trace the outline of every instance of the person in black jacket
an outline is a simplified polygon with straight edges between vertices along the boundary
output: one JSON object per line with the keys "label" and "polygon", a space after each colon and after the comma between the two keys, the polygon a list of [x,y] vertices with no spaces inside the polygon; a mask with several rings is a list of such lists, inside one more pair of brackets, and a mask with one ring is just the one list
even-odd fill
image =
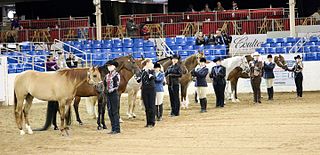
{"label": "person in black jacket", "polygon": [[171,107],[171,112],[170,117],[179,116],[180,109],[179,90],[179,79],[182,75],[182,70],[178,63],[178,62],[180,58],[178,55],[173,55],[171,59],[172,61],[172,65],[168,67],[168,68],[165,73],[166,78],[168,75],[169,79],[168,81],[168,87],[170,99]]}
{"label": "person in black jacket", "polygon": [[141,83],[141,90],[143,102],[145,106],[146,119],[147,123],[145,127],[154,127],[155,125],[155,102],[156,98],[155,83],[155,73],[153,69],[153,65],[154,66],[151,59],[147,59],[142,62],[146,64],[144,68],[141,72],[139,77],[137,79],[138,82]]}
{"label": "person in black jacket", "polygon": [[199,67],[195,68],[191,73],[193,77],[197,77],[196,78],[195,86],[197,87],[197,93],[199,96],[200,103],[201,109],[200,113],[207,112],[207,101],[206,96],[207,86],[206,77],[209,71],[207,67],[206,66],[206,59],[201,57]]}
{"label": "person in black jacket", "polygon": [[213,60],[217,65],[213,67],[209,76],[213,79],[213,85],[216,97],[216,107],[224,107],[224,95],[226,84],[225,75],[226,77],[226,69],[225,67],[221,65],[221,58],[219,57]]}
{"label": "person in black jacket", "polygon": [[298,56],[297,54],[297,56],[293,58],[297,61],[296,62],[293,67],[294,68],[288,69],[290,68],[285,69],[288,71],[294,72],[295,81],[296,87],[297,95],[298,99],[300,97],[302,97],[303,91],[303,87],[302,83],[303,79],[303,73],[302,75],[303,67],[302,59],[299,54]]}
{"label": "person in black jacket", "polygon": [[104,78],[104,94],[106,94],[105,98],[107,99],[107,105],[109,118],[111,122],[112,130],[109,134],[116,134],[120,133],[119,112],[119,106],[120,102],[118,92],[118,90],[120,82],[120,75],[116,70],[116,66],[117,68],[118,64],[117,62],[113,60],[109,60],[106,64],[109,72]]}
{"label": "person in black jacket", "polygon": [[275,67],[275,63],[273,62],[272,61],[272,55],[268,55],[267,57],[268,61],[266,62],[264,62],[263,71],[263,77],[265,78],[267,89],[268,96],[268,100],[273,100],[273,96],[274,92],[273,88],[274,78],[275,78],[274,73],[273,71]]}

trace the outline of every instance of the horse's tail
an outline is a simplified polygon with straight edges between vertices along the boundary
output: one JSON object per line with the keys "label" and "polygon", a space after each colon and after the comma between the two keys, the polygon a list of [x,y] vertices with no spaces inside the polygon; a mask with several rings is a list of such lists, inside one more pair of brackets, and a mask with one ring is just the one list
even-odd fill
{"label": "horse's tail", "polygon": [[42,128],[34,129],[34,131],[44,131],[48,129],[51,125],[53,118],[54,114],[53,116],[54,112],[56,112],[54,108],[55,108],[55,105],[53,104],[57,104],[53,101],[48,101],[47,110],[46,120],[44,126]]}

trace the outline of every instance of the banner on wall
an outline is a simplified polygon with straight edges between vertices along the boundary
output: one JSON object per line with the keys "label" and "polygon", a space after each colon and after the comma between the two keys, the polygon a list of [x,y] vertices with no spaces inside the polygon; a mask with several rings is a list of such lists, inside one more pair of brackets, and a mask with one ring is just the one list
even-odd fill
{"label": "banner on wall", "polygon": [[252,35],[232,35],[232,41],[230,47],[236,49],[243,49],[256,48],[260,47],[262,43],[266,42],[267,36],[267,34],[256,34]]}

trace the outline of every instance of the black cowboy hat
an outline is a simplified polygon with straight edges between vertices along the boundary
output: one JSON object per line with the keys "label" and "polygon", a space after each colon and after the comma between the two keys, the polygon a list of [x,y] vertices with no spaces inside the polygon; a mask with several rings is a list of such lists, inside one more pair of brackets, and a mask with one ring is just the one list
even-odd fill
{"label": "black cowboy hat", "polygon": [[301,56],[300,55],[296,55],[298,56],[294,57],[295,61],[297,59],[301,59]]}
{"label": "black cowboy hat", "polygon": [[212,61],[214,62],[221,61],[223,59],[221,57],[217,57]]}
{"label": "black cowboy hat", "polygon": [[161,65],[158,63],[154,63],[154,68],[161,68]]}
{"label": "black cowboy hat", "polygon": [[110,60],[106,62],[106,66],[108,66],[112,65],[116,67],[118,67],[118,62],[117,62],[113,60]]}
{"label": "black cowboy hat", "polygon": [[201,59],[200,57],[200,62],[206,62],[206,58],[202,57]]}
{"label": "black cowboy hat", "polygon": [[270,54],[266,57],[268,58],[272,58],[272,55]]}
{"label": "black cowboy hat", "polygon": [[180,56],[176,54],[175,54],[170,58],[173,59],[178,59],[179,61],[180,57]]}

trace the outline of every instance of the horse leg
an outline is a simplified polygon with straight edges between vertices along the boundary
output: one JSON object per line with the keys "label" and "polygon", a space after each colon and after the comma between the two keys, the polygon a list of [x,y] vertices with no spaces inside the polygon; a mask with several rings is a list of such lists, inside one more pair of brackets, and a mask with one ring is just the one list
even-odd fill
{"label": "horse leg", "polygon": [[97,123],[98,127],[97,125],[97,130],[101,130],[102,129],[101,125],[101,121],[102,109],[103,111],[102,107],[102,103],[98,101],[98,112]]}
{"label": "horse leg", "polygon": [[137,95],[137,91],[135,91],[133,95],[133,102],[131,112],[132,117],[135,118],[136,118],[136,116],[134,112],[134,111],[136,104]]}
{"label": "horse leg", "polygon": [[235,84],[234,91],[235,98],[236,102],[240,102],[240,101],[237,96],[237,85],[238,79],[237,79]]}
{"label": "horse leg", "polygon": [[231,86],[231,96],[232,102],[236,102],[235,97],[235,88],[236,84],[234,80],[232,80],[234,79],[230,80]]}
{"label": "horse leg", "polygon": [[80,118],[79,113],[79,109],[78,111],[79,107],[79,102],[80,104],[81,97],[76,96],[74,100],[74,106],[73,104],[76,116],[76,120],[78,121],[79,125],[83,125],[83,123]]}
{"label": "horse leg", "polygon": [[182,105],[182,108],[187,109],[188,109],[188,100],[186,100],[187,96],[187,90],[188,84],[181,84],[181,97],[182,103],[181,101]]}
{"label": "horse leg", "polygon": [[[58,128],[56,119],[58,111],[59,111],[59,103],[56,101],[51,101],[53,102],[49,104],[54,104],[52,105],[53,107],[53,114],[52,118],[53,116],[52,123],[54,127],[54,130],[58,130],[60,128]],[[51,102],[50,100],[49,102]]]}
{"label": "horse leg", "polygon": [[102,106],[101,120],[102,127],[103,129],[107,129],[107,127],[105,123],[105,118],[104,120],[105,116],[106,106],[106,102],[101,102]]}
{"label": "horse leg", "polygon": [[29,93],[26,97],[26,103],[23,111],[24,115],[25,121],[27,132],[29,134],[33,134],[33,132],[30,126],[29,118],[28,117],[29,111],[31,107],[33,99],[33,95],[32,97]]}
{"label": "horse leg", "polygon": [[66,100],[60,100],[59,103],[60,119],[61,120],[60,125],[60,129],[62,136],[66,136],[68,135],[66,131],[65,130],[65,106],[67,102]]}
{"label": "horse leg", "polygon": [[134,95],[133,97],[134,93],[133,90],[130,90],[128,93],[128,106],[127,115],[130,120],[133,116],[132,115],[132,107],[134,103],[133,99]]}
{"label": "horse leg", "polygon": [[20,135],[24,135],[26,133],[23,130],[22,126],[23,120],[22,114],[23,106],[24,98],[26,97],[20,96],[16,96],[16,94],[14,94],[15,96],[15,108],[14,106],[15,112],[14,110],[15,114],[15,117],[17,126],[20,131]]}

